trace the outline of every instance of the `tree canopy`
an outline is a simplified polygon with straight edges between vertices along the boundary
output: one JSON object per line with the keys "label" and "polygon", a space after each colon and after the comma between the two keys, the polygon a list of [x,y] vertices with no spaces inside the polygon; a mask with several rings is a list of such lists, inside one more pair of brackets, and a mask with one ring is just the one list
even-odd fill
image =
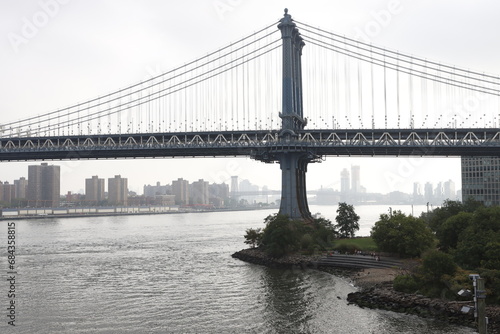
{"label": "tree canopy", "polygon": [[260,228],[254,229],[250,228],[246,230],[246,233],[244,237],[245,239],[245,243],[251,245],[253,249],[257,246],[260,246],[263,234],[261,229]]}
{"label": "tree canopy", "polygon": [[[500,242],[500,207],[490,207],[486,208],[480,208],[474,212],[470,223],[466,228],[462,230],[458,237],[456,248],[453,253],[457,262],[466,268],[471,269],[479,267],[483,263],[489,266],[497,261],[498,257],[492,250],[496,248],[495,244]],[[489,258],[489,254],[494,257]]]}
{"label": "tree canopy", "polygon": [[266,226],[264,229],[262,240],[262,244],[270,256],[280,257],[288,253],[298,250],[300,246],[300,241],[304,224],[299,221],[291,220],[285,215],[279,215],[269,216],[265,219]]}
{"label": "tree canopy", "polygon": [[454,275],[457,269],[457,266],[453,260],[452,256],[446,253],[434,250],[425,254],[422,259],[422,268],[424,275],[428,277],[429,281],[440,281],[444,275]]}
{"label": "tree canopy", "polygon": [[337,211],[337,215],[335,219],[337,223],[335,227],[338,231],[340,238],[351,238],[355,236],[355,232],[359,230],[359,221],[360,217],[355,213],[353,205],[350,205],[344,202],[340,202]]}
{"label": "tree canopy", "polygon": [[280,257],[284,255],[298,251],[303,251],[308,253],[312,253],[319,250],[325,250],[331,248],[334,240],[337,234],[333,225],[329,220],[322,218],[317,218],[313,220],[311,224],[306,224],[300,220],[291,220],[288,216],[277,214],[266,217],[264,221],[266,225],[262,231],[252,229],[248,229],[245,237],[247,244],[261,246],[265,252],[274,257]]}
{"label": "tree canopy", "polygon": [[434,243],[434,237],[432,232],[422,218],[416,218],[412,216],[407,216],[400,211],[396,211],[391,215],[381,214],[379,219],[372,228],[371,235],[380,250],[385,252],[396,253],[403,257],[415,257],[419,256],[425,251],[429,249]]}
{"label": "tree canopy", "polygon": [[442,206],[434,209],[430,212],[422,213],[421,217],[427,222],[432,231],[438,232],[443,223],[449,218],[461,212],[473,212],[477,209],[483,205],[481,203],[470,198],[463,202],[448,200],[444,201]]}
{"label": "tree canopy", "polygon": [[448,251],[457,247],[458,240],[461,234],[467,227],[471,225],[473,217],[473,213],[465,212],[459,212],[459,213],[446,219],[444,223],[440,225],[436,233],[436,236],[439,241],[439,247],[444,251]]}

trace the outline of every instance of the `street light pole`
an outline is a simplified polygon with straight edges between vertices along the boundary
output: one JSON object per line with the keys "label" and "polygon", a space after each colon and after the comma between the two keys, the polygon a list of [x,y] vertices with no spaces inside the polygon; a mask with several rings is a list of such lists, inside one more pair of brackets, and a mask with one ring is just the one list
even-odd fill
{"label": "street light pole", "polygon": [[474,280],[475,294],[475,298],[477,309],[477,314],[478,326],[479,334],[487,334],[487,328],[486,305],[485,301],[486,297],[486,292],[485,288],[484,279],[479,277]]}
{"label": "street light pole", "polygon": [[485,301],[486,297],[486,293],[484,280],[477,274],[470,274],[469,277],[473,282],[474,292],[474,315],[477,321],[478,328],[479,334],[487,334],[487,325],[488,319],[486,316],[486,305]]}

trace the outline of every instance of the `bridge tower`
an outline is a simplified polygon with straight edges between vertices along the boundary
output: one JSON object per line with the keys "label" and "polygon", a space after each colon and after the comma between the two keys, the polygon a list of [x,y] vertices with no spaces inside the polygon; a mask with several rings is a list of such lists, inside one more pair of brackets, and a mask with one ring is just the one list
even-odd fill
{"label": "bridge tower", "polygon": [[299,138],[301,132],[307,124],[307,120],[303,116],[302,75],[301,61],[302,49],[305,44],[287,9],[285,9],[285,13],[278,26],[281,31],[283,56],[282,81],[282,112],[278,113],[282,121],[281,131],[279,133],[279,145],[258,152],[254,155],[255,159],[266,162],[279,162],[282,173],[282,182],[281,201],[279,213],[287,215],[293,219],[302,219],[310,222],[312,218],[308,205],[306,191],[306,179],[307,165],[311,162],[321,161],[319,157],[302,145],[298,146],[293,145],[293,141]]}

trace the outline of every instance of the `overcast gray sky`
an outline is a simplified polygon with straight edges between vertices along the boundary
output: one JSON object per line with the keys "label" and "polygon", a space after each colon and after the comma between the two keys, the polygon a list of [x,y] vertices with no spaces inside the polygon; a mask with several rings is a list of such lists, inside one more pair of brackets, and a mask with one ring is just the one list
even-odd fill
{"label": "overcast gray sky", "polygon": [[[337,1],[192,0],[187,1],[143,0],[24,0],[0,2],[0,123],[50,111],[107,93],[170,69],[222,47],[280,19],[286,6],[294,19],[351,37],[369,38],[374,44],[454,65],[495,74],[500,73],[500,45],[498,41],[500,2],[492,0],[416,1],[361,0]],[[236,174],[258,185],[279,189],[281,180],[279,165],[267,165],[247,159],[206,158],[202,159],[182,159],[53,162],[62,166],[62,192],[83,190],[85,178],[95,175],[106,178],[119,174],[129,178],[130,189],[142,193],[142,186],[160,181],[163,185],[180,176],[192,181],[202,178],[211,182],[221,182]],[[411,192],[413,182],[437,182],[453,179],[460,188],[460,163],[458,158],[329,158],[323,163],[310,165],[308,175],[308,189],[316,189],[321,186],[338,188],[340,170],[355,164],[361,165],[361,182],[369,191],[386,192],[397,190]],[[27,174],[27,163],[0,163],[0,181],[11,181]]]}

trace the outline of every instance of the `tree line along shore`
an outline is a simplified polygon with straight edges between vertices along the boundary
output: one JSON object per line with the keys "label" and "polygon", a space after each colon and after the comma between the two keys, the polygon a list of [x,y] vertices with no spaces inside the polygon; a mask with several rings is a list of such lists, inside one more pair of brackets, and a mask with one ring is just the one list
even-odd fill
{"label": "tree line along shore", "polygon": [[354,236],[359,227],[359,218],[353,206],[340,202],[335,223],[320,217],[308,222],[290,220],[287,216],[275,215],[264,218],[264,227],[259,229],[247,229],[244,239],[252,248],[235,253],[233,257],[246,261],[275,267],[314,268],[325,270],[318,265],[321,259],[332,253],[353,254],[361,253],[390,255],[402,260],[403,266],[385,269],[347,271],[348,275],[361,287],[360,291],[349,297],[349,301],[364,307],[372,307],[388,309],[395,311],[442,318],[457,324],[474,325],[474,315],[460,312],[461,306],[473,304],[470,297],[462,297],[457,294],[462,289],[474,290],[469,275],[474,274],[480,275],[485,281],[489,333],[500,333],[500,207],[483,207],[479,202],[468,200],[463,202],[445,201],[442,206],[431,211],[423,213],[418,217],[408,216],[398,211],[380,215],[379,220],[373,225],[370,237],[358,238]]}

